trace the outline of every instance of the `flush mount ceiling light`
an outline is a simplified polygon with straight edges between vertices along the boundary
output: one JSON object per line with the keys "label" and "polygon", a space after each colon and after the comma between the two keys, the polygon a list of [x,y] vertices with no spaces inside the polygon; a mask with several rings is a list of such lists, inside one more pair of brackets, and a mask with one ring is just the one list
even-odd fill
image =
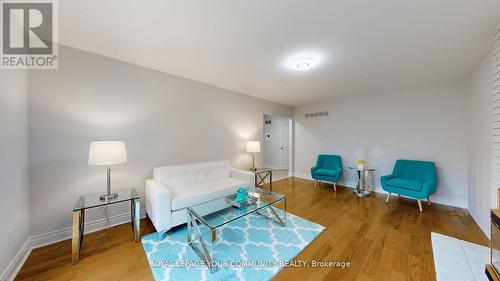
{"label": "flush mount ceiling light", "polygon": [[298,62],[295,66],[296,69],[299,70],[306,70],[310,68],[311,66],[310,62],[306,61],[301,61],[303,62]]}
{"label": "flush mount ceiling light", "polygon": [[315,51],[300,51],[302,52],[297,52],[290,55],[285,58],[283,66],[290,71],[294,71],[301,72],[309,71],[316,68],[324,63],[325,59],[325,55],[321,52]]}

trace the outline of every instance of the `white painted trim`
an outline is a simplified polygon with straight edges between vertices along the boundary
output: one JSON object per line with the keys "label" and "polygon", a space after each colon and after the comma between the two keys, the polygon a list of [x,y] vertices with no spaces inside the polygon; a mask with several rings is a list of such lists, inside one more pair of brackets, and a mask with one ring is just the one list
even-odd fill
{"label": "white painted trim", "polygon": [[309,180],[315,180],[308,174],[296,172],[293,172],[293,176],[296,177]]}
{"label": "white painted trim", "polygon": [[0,281],[10,281],[14,280],[23,265],[29,256],[31,252],[30,237],[28,237],[28,238],[20,249],[19,251],[0,277]]}
{"label": "white painted trim", "polygon": [[[433,202],[436,203],[449,206],[456,207],[464,209],[467,209],[467,206],[464,205],[463,202],[454,201],[446,200],[439,200]],[[309,174],[294,172],[294,176],[300,178],[308,180],[314,180]],[[377,187],[374,187],[372,191],[376,193],[385,194],[387,194],[387,192],[381,188]],[[341,181],[338,182],[339,186],[340,185],[354,190],[356,188],[354,186],[350,186],[345,184]],[[410,199],[416,199],[410,197],[402,196],[402,197]],[[432,202],[432,198],[431,196],[431,200]]]}
{"label": "white painted trim", "polygon": [[[65,240],[71,239],[72,231],[72,227],[67,227],[59,230],[31,237],[31,245],[32,249],[34,249],[48,245]],[[91,222],[85,223],[85,234],[87,234],[98,231],[103,230],[106,226],[107,222],[106,219],[100,219]],[[125,213],[121,214],[115,216],[109,217],[109,223],[107,227],[111,227],[131,222],[130,221],[130,212]],[[141,209],[140,215],[142,219],[146,217],[145,209]]]}
{"label": "white painted trim", "polygon": [[[1,276],[0,281],[10,281],[14,280],[23,265],[29,256],[32,250],[41,247],[59,242],[64,240],[71,239],[72,231],[72,227],[62,229],[39,235],[28,237],[28,238],[15,257]],[[87,234],[101,230],[107,227],[115,226],[131,222],[130,221],[130,212],[120,214],[109,218],[109,223],[106,227],[107,220],[105,219],[101,219],[85,223],[85,234]],[[146,217],[146,210],[141,208],[140,215],[141,219]]]}
{"label": "white painted trim", "polygon": [[281,180],[286,179],[289,177],[290,177],[288,173],[287,175],[281,177],[273,176],[272,180],[273,182]]}
{"label": "white painted trim", "polygon": [[289,118],[289,145],[289,153],[288,166],[289,174],[290,176],[290,171],[293,171],[294,169],[294,137],[293,139],[294,132],[293,127],[294,129],[293,118]]}

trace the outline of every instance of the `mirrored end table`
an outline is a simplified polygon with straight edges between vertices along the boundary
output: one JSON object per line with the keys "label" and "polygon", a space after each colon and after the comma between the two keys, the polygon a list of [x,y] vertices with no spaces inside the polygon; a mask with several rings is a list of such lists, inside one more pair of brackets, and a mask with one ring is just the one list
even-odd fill
{"label": "mirrored end table", "polygon": [[118,189],[112,190],[118,194],[118,197],[106,200],[101,200],[99,196],[103,193],[94,193],[80,196],[73,208],[72,229],[72,263],[74,264],[78,263],[79,257],[83,242],[84,235],[85,215],[85,211],[89,209],[125,202],[130,202],[131,212],[132,240],[136,242],[140,241],[140,197],[134,188],[126,188],[122,189]]}
{"label": "mirrored end table", "polygon": [[354,170],[356,171],[357,175],[357,180],[356,189],[352,192],[359,197],[363,197],[368,196],[371,194],[371,190],[369,190],[367,182],[368,182],[368,177],[370,172],[374,172],[375,170],[376,169],[366,168],[361,169],[357,167],[349,167],[349,169]]}
{"label": "mirrored end table", "polygon": [[269,178],[269,191],[272,192],[272,170],[267,168],[258,168],[254,170],[250,170],[255,174],[255,187],[265,189],[266,179]]}

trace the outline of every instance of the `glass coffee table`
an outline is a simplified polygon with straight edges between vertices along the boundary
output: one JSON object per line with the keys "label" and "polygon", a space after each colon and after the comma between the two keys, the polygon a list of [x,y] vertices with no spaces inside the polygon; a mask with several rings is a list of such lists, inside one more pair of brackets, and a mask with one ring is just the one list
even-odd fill
{"label": "glass coffee table", "polygon": [[[257,201],[250,205],[237,208],[233,207],[231,203],[227,202],[225,197],[206,202],[195,206],[187,208],[187,223],[188,243],[198,256],[208,267],[213,274],[216,270],[216,266],[213,263],[213,259],[211,254],[216,245],[217,235],[217,230],[225,225],[254,213],[256,213],[269,219],[284,227],[286,226],[286,196],[278,193],[268,191],[257,187],[253,192],[259,193],[259,197]],[[211,243],[207,246],[205,242],[200,227],[204,226],[210,233],[210,239]],[[279,216],[272,206],[279,203],[282,207],[282,217]]]}

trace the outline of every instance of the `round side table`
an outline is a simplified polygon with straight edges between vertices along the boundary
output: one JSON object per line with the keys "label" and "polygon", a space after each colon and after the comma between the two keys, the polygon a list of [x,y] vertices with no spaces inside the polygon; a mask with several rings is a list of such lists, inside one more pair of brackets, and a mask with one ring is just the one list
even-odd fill
{"label": "round side table", "polygon": [[359,197],[363,197],[371,195],[371,191],[367,189],[367,184],[369,173],[375,171],[375,169],[367,168],[359,169],[356,167],[349,167],[349,169],[354,170],[357,172],[357,181],[356,188],[357,189],[352,192]]}

